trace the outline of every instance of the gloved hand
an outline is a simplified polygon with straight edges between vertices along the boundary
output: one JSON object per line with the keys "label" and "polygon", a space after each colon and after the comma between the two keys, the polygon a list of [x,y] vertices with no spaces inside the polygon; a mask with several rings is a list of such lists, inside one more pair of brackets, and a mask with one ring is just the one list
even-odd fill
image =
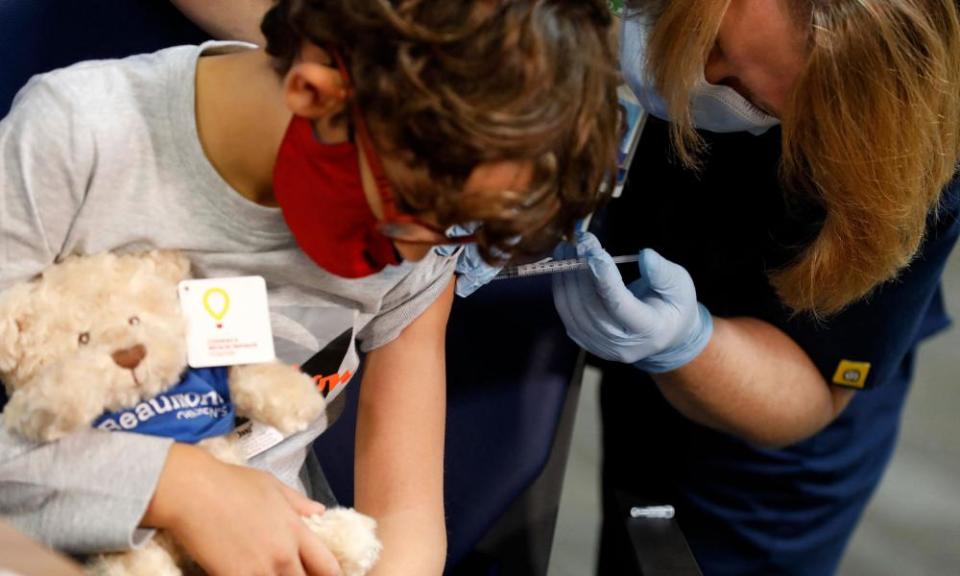
{"label": "gloved hand", "polygon": [[554,303],[570,337],[582,347],[601,358],[633,364],[644,371],[655,373],[671,371],[689,362],[704,349],[712,333],[712,317],[705,307],[698,303],[692,279],[684,268],[665,259],[651,249],[641,251],[639,265],[641,278],[625,286],[615,263],[592,233],[578,235],[576,248],[566,243],[557,248],[555,259],[585,257],[590,269],[555,274],[553,280]]}
{"label": "gloved hand", "polygon": [[[489,282],[500,272],[501,268],[489,265],[483,259],[476,244],[464,244],[457,261],[456,270],[457,278],[455,292],[459,297],[467,297],[481,287]],[[447,235],[451,237],[470,234],[477,226],[473,225],[462,226],[456,225],[447,230]],[[443,256],[450,256],[462,245],[456,244],[438,246],[434,248],[435,252]]]}

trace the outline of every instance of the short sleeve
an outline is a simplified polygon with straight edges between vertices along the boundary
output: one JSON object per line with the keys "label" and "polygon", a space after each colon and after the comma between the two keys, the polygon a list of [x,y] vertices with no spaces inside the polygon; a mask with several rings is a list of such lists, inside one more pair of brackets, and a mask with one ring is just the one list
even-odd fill
{"label": "short sleeve", "polygon": [[0,290],[34,276],[57,258],[84,196],[94,163],[91,127],[80,119],[64,90],[44,76],[36,76],[17,95],[10,113],[0,123],[0,260]]}
{"label": "short sleeve", "polygon": [[358,335],[361,345],[361,349],[365,352],[378,348],[392,341],[414,320],[419,316],[434,302],[453,279],[459,251],[449,256],[441,255],[432,250],[416,265],[413,271],[385,295],[381,311],[363,329]]}
{"label": "short sleeve", "polygon": [[895,279],[882,285],[873,293],[835,316],[819,322],[808,317],[783,319],[779,326],[805,350],[817,366],[828,383],[854,388],[871,388],[884,385],[899,367],[903,359],[919,341],[949,324],[941,299],[940,280],[948,257],[960,234],[960,178],[956,178],[943,193],[939,209],[929,217],[926,236],[911,264]]}

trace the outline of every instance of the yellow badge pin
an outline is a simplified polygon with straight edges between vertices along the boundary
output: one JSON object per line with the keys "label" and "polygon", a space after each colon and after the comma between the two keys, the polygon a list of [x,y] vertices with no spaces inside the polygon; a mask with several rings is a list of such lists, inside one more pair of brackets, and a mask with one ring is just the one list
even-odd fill
{"label": "yellow badge pin", "polygon": [[837,369],[833,377],[832,382],[838,385],[862,389],[865,385],[870,370],[871,364],[866,362],[857,362],[843,359],[839,363]]}

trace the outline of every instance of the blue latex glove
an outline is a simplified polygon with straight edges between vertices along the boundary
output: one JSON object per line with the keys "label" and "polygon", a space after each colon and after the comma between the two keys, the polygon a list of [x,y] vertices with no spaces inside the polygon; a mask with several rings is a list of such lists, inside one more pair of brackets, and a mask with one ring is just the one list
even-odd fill
{"label": "blue latex glove", "polygon": [[582,347],[601,358],[632,364],[645,371],[655,373],[671,371],[689,362],[704,349],[712,333],[712,317],[705,307],[698,303],[693,282],[684,268],[665,259],[651,249],[641,251],[639,265],[641,278],[625,286],[615,263],[593,234],[585,233],[578,236],[576,248],[568,244],[559,245],[555,259],[585,257],[590,269],[556,274],[553,279],[554,303],[570,337]]}
{"label": "blue latex glove", "polygon": [[[455,290],[456,294],[461,297],[467,297],[481,287],[489,282],[500,272],[501,268],[491,266],[484,261],[476,244],[465,244],[458,258],[456,268],[457,278]],[[455,225],[446,231],[448,236],[452,237],[471,234],[476,225],[459,226]],[[435,252],[443,256],[451,256],[462,246],[458,244],[436,246]]]}

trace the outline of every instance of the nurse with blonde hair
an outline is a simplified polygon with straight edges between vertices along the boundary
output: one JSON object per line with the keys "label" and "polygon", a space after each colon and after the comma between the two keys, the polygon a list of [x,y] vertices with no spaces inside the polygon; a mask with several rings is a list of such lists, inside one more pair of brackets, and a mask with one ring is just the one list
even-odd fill
{"label": "nurse with blonde hair", "polygon": [[[618,497],[676,505],[677,518],[705,574],[829,574],[835,572],[845,546],[891,455],[919,341],[948,325],[939,289],[944,263],[960,232],[960,186],[955,178],[960,147],[960,24],[955,0],[634,0],[626,3],[620,62],[627,80],[651,117],[634,158],[623,197],[612,204],[600,229],[605,250],[591,233],[560,250],[562,256],[583,255],[591,269],[555,277],[554,300],[571,338],[605,362],[602,388],[604,521],[598,574],[637,574]],[[615,266],[608,255],[641,251],[639,270]]]}

